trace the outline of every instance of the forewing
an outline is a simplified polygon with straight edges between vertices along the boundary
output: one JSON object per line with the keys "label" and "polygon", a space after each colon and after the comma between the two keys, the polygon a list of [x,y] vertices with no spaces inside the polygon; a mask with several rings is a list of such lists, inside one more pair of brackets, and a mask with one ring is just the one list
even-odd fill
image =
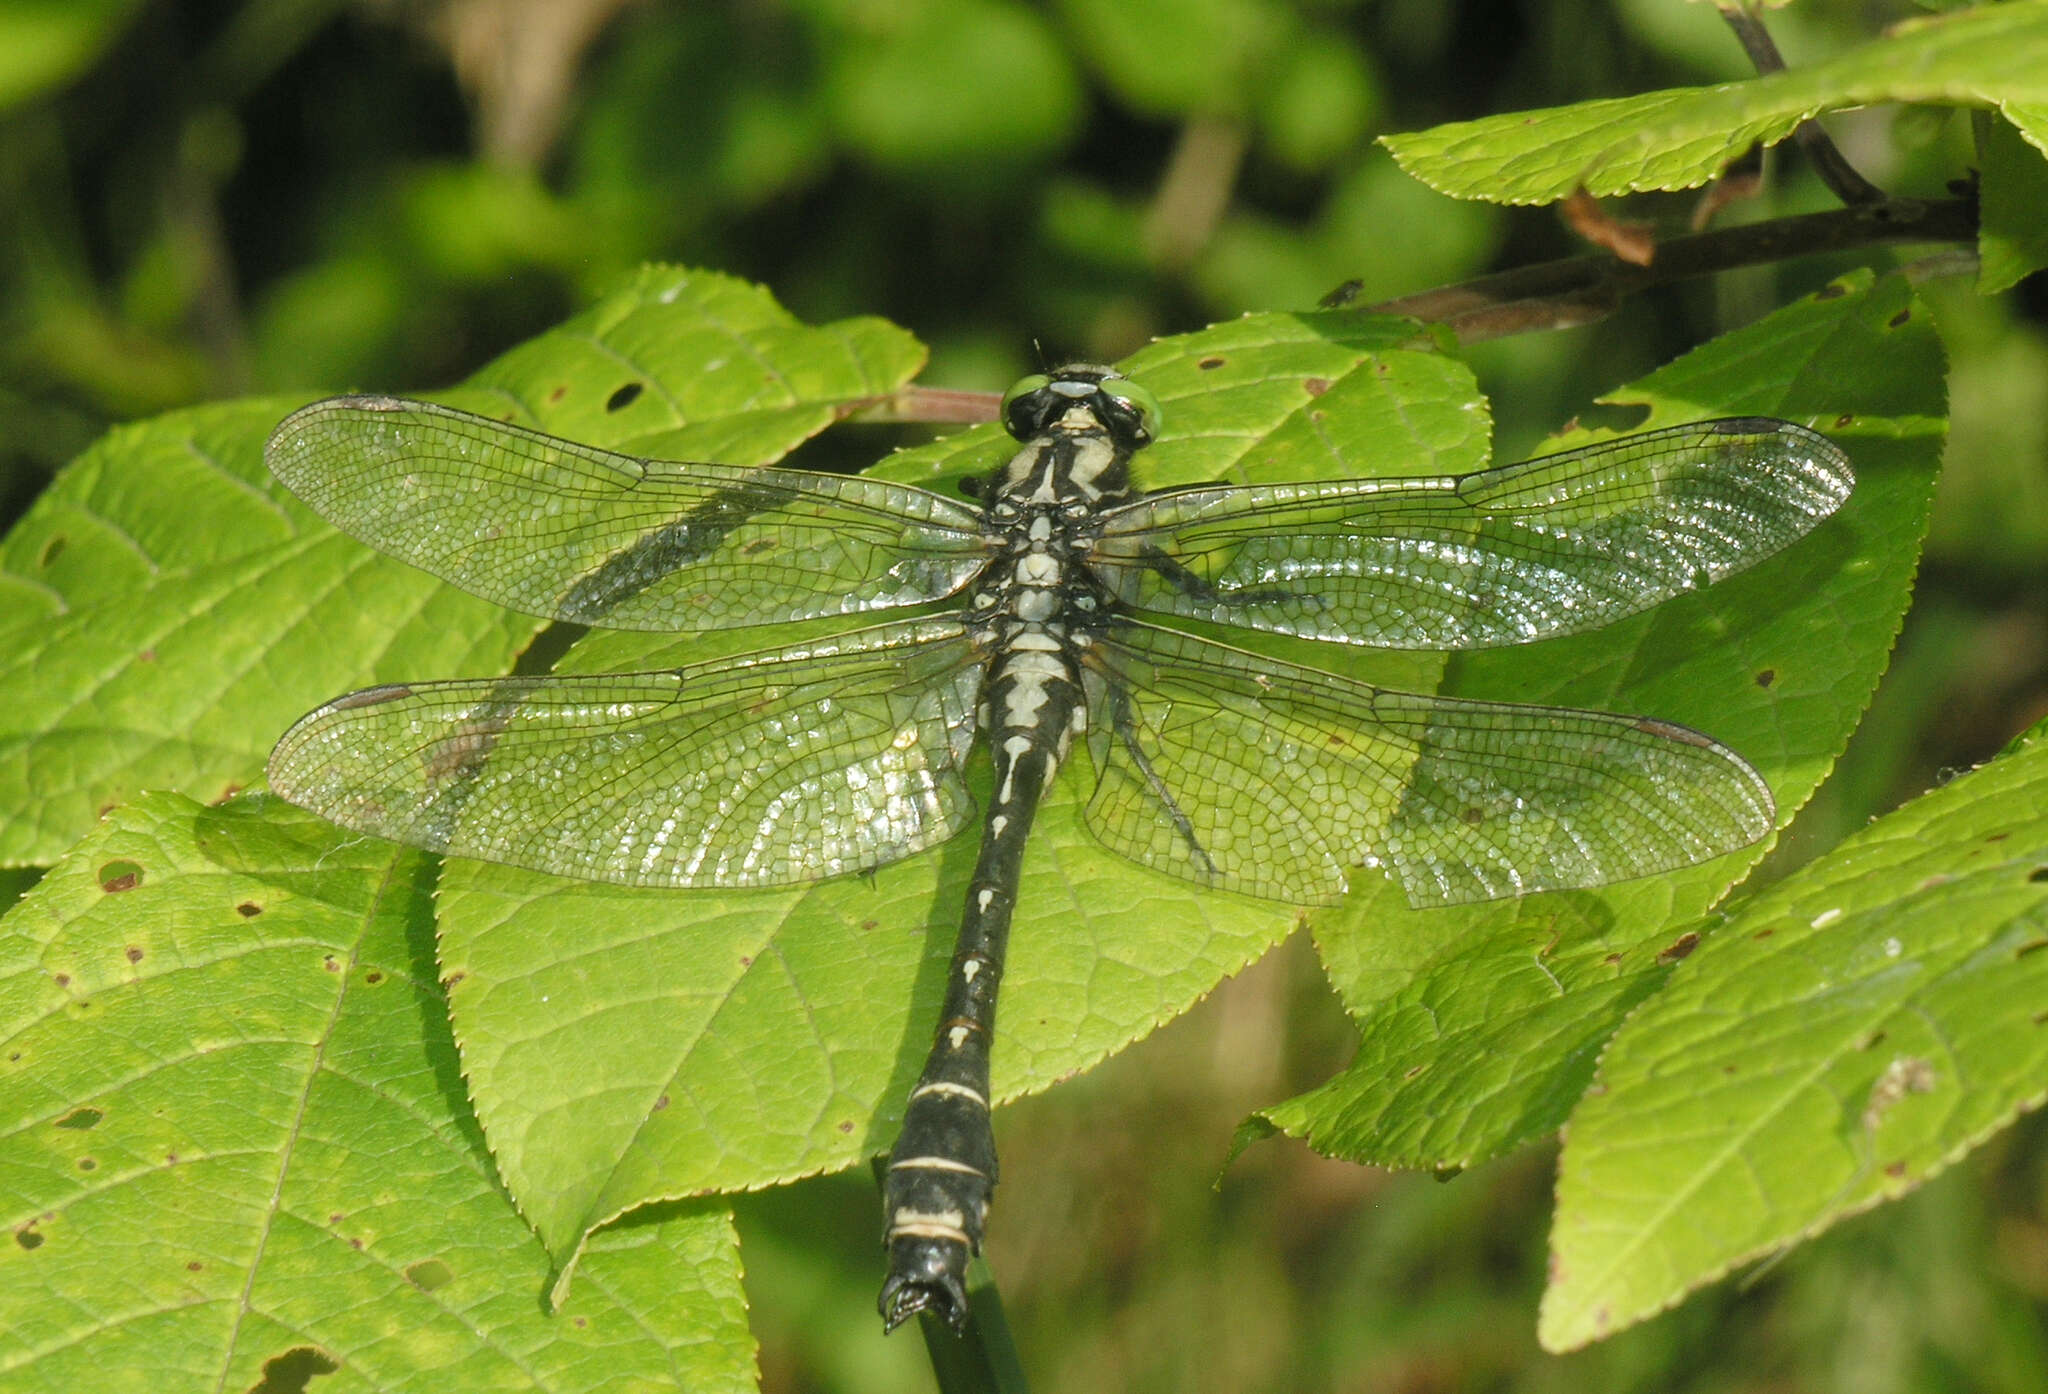
{"label": "forewing", "polygon": [[1095,644],[1089,743],[1099,781],[1087,811],[1088,826],[1106,846],[1151,868],[1251,895],[1306,904],[1330,903],[1343,893],[1347,867],[1384,866],[1417,908],[1597,885],[1673,869],[1754,843],[1771,829],[1773,802],[1762,779],[1734,753],[1696,732],[1660,721],[1578,710],[1457,700],[1385,690],[1149,625],[1131,624]]}
{"label": "forewing", "polygon": [[367,689],[338,698],[301,719],[274,748],[267,773],[274,792],[345,827],[440,852],[620,884],[680,887],[783,885],[876,867],[946,840],[973,814],[960,771],[971,742],[982,661],[956,622],[926,619],[879,626],[831,640],[669,671],[423,683]]}
{"label": "forewing", "polygon": [[1112,513],[1089,561],[1115,596],[1135,609],[1326,640],[1398,648],[1466,649],[1517,643],[1593,628],[1720,579],[1782,549],[1839,507],[1854,485],[1850,462],[1835,444],[1803,426],[1764,418],[1736,418],[1658,430],[1469,475],[1250,487],[1200,487],[1141,498]]}
{"label": "forewing", "polygon": [[311,507],[349,534],[477,595],[525,613],[616,629],[693,631],[879,611],[947,596],[973,577],[987,558],[974,510],[913,486],[794,470],[647,460],[590,447],[433,404],[385,397],[338,397],[310,405],[284,419],[265,449],[272,473]]}

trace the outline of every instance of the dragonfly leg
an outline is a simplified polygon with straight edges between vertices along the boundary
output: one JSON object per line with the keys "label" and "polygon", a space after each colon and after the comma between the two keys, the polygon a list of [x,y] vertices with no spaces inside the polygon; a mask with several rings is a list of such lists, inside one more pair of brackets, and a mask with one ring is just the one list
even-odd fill
{"label": "dragonfly leg", "polygon": [[1156,547],[1145,547],[1138,559],[1156,573],[1174,590],[1204,605],[1227,609],[1235,605],[1267,605],[1284,602],[1313,606],[1321,599],[1312,593],[1280,587],[1257,589],[1218,589],[1170,554]]}
{"label": "dragonfly leg", "polygon": [[1123,746],[1135,768],[1141,772],[1158,804],[1166,810],[1171,821],[1202,868],[1213,876],[1217,868],[1201,844],[1189,819],[1173,796],[1172,791],[1156,773],[1137,739],[1137,728],[1128,694],[1125,690],[1112,684],[1109,693],[1109,706],[1113,735]]}

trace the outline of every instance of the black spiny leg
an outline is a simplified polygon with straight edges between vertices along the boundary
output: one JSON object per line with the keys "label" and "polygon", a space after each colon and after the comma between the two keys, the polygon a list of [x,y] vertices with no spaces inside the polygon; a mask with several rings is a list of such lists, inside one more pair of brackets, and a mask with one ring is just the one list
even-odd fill
{"label": "black spiny leg", "polygon": [[1286,601],[1301,604],[1314,604],[1318,598],[1312,594],[1279,587],[1249,590],[1219,590],[1176,558],[1156,547],[1146,547],[1137,558],[1143,565],[1157,574],[1175,591],[1205,604],[1225,610],[1234,605],[1263,605]]}

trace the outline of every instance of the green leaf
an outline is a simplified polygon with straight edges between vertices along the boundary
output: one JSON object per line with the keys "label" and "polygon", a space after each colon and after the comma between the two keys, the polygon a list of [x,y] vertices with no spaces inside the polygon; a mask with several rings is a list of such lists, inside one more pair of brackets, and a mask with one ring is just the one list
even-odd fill
{"label": "green leaf", "polygon": [[749,1390],[756,1385],[734,1233],[723,1208],[699,1203],[599,1237],[586,1263],[592,1279],[553,1317],[534,1301],[549,1259],[507,1201],[466,1101],[432,955],[431,862],[420,855],[350,837],[267,798],[241,797],[214,808],[156,793],[112,814],[0,922],[0,1190],[13,1232],[0,1245],[0,1385],[13,1389],[121,1391],[306,1386],[312,1374],[340,1374],[339,1389]]}
{"label": "green leaf", "polygon": [[[1642,713],[1699,727],[1743,753],[1772,783],[1783,825],[1825,775],[1868,700],[1906,607],[1942,440],[1942,357],[1929,320],[1901,278],[1856,276],[1716,341],[1603,400],[1649,407],[1648,427],[1725,414],[1773,414],[1816,425],[1846,447],[1859,474],[1855,495],[1817,534],[1749,572],[1595,632],[1536,645],[1459,655],[1449,667],[1447,692]],[[1316,923],[1317,942],[1332,982],[1361,1028],[1360,1051],[1348,1070],[1317,1090],[1255,1114],[1240,1141],[1279,1129],[1331,1155],[1386,1166],[1453,1168],[1496,1156],[1556,1130],[1590,1082],[1597,1053],[1625,1016],[1654,994],[1690,943],[1688,927],[1765,853],[1762,845],[1675,874],[1612,886],[1444,910],[1412,911],[1387,884],[1355,885],[1344,907]]]}
{"label": "green leaf", "polygon": [[[573,882],[479,863],[450,862],[439,902],[443,961],[471,1092],[507,1184],[566,1270],[590,1228],[649,1200],[753,1187],[849,1165],[888,1146],[929,1041],[976,845],[961,836],[940,851],[865,876],[776,891],[661,893]],[[1346,477],[1398,465],[1404,471],[1466,469],[1482,462],[1488,421],[1467,369],[1405,321],[1337,313],[1254,316],[1152,346],[1127,364],[1160,397],[1166,429],[1140,462],[1148,486],[1203,479]],[[1077,768],[1055,785],[1032,831],[1006,975],[994,1088],[1002,1101],[1040,1090],[1102,1060],[1181,1012],[1291,931],[1300,917],[1286,906],[1206,892],[1148,872],[1103,849],[1081,825],[1087,775]],[[990,426],[889,458],[874,473],[938,488],[990,468],[1016,447]],[[577,645],[563,671],[661,667],[704,649],[647,635],[606,632]],[[1393,656],[1411,686],[1430,684],[1442,659]],[[1326,661],[1329,646],[1297,645]]]}
{"label": "green leaf", "polygon": [[[295,400],[267,399],[193,409],[115,430],[68,467],[0,546],[1,627],[0,779],[33,794],[10,805],[0,826],[0,864],[49,863],[105,809],[143,787],[172,788],[209,800],[255,779],[273,739],[304,710],[351,687],[430,675],[504,673],[541,624],[485,604],[335,532],[270,479],[261,459],[263,437]],[[651,267],[564,325],[509,352],[443,399],[593,443],[674,456],[756,462],[777,458],[861,401],[894,390],[916,370],[923,354],[906,333],[873,319],[805,327],[758,288],[722,275]]]}
{"label": "green leaf", "polygon": [[1677,973],[1669,989],[1630,1020],[1600,1064],[1600,1086],[1575,1112],[1561,1163],[1551,1273],[1538,1331],[1547,1349],[1568,1350],[1660,1311],[1734,1266],[1820,1232],[1838,1219],[1911,1191],[2048,1095],[2048,802],[2048,732],[2039,727],[2013,751],[1888,815],[1736,912]]}
{"label": "green leaf", "polygon": [[456,644],[464,661],[506,663],[534,627],[443,587],[419,585],[416,574],[339,537],[284,495],[262,468],[261,440],[290,402],[268,399],[191,409],[113,431],[67,468],[0,547],[0,582],[13,622],[0,632],[0,780],[30,796],[8,802],[0,825],[0,863],[49,863],[105,809],[144,787],[169,787],[211,800],[256,778],[271,739],[297,712],[370,672],[391,676]]}
{"label": "green leaf", "polygon": [[1540,203],[1561,199],[1580,187],[1599,197],[1646,189],[1681,189],[1704,184],[1751,144],[1781,141],[1802,121],[1836,109],[1887,102],[1918,102],[1993,107],[2048,104],[2048,2],[2016,0],[1899,25],[1891,34],[1824,62],[1747,81],[1594,101],[1540,111],[1511,113],[1383,139],[1405,171],[1445,194],[1508,203]]}
{"label": "green leaf", "polygon": [[2048,265],[2048,232],[2039,213],[2048,203],[2048,104],[2036,107],[2008,106],[2008,121],[1988,121],[1980,147],[1981,174],[1978,293],[1991,296],[2012,287],[2026,276]]}

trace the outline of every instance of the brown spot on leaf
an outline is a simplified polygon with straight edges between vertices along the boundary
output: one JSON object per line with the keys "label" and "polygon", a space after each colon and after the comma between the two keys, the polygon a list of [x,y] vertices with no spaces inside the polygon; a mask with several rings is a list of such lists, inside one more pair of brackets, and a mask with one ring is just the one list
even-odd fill
{"label": "brown spot on leaf", "polygon": [[97,1170],[97,1160],[91,1157],[81,1157],[76,1164],[79,1171],[88,1173]]}
{"label": "brown spot on leaf", "polygon": [[45,1238],[35,1231],[32,1223],[19,1229],[15,1233],[15,1239],[18,1246],[26,1251],[32,1251],[42,1246],[45,1242]]}
{"label": "brown spot on leaf", "polygon": [[1303,382],[1304,389],[1310,397],[1319,397],[1325,394],[1332,386],[1329,380],[1321,377],[1309,377]]}
{"label": "brown spot on leaf", "polygon": [[1695,932],[1688,931],[1682,934],[1658,954],[1657,961],[1661,964],[1673,964],[1681,961],[1690,955],[1700,942],[1700,936]]}
{"label": "brown spot on leaf", "polygon": [[116,859],[105,864],[99,869],[98,878],[102,890],[110,894],[126,892],[141,884],[144,877],[144,870],[138,863],[124,859]]}
{"label": "brown spot on leaf", "polygon": [[364,973],[364,982],[368,985],[378,985],[384,981],[384,976],[381,971],[372,969]]}
{"label": "brown spot on leaf", "polygon": [[244,901],[235,907],[237,913],[245,918],[253,918],[263,913],[263,907],[252,901]]}
{"label": "brown spot on leaf", "polygon": [[1833,429],[1845,429],[1856,421],[1853,413],[1841,413],[1833,420]]}
{"label": "brown spot on leaf", "polygon": [[124,955],[128,962],[132,964],[141,962],[145,956],[145,952],[141,947],[131,945],[126,948]]}
{"label": "brown spot on leaf", "polygon": [[1828,301],[1833,299],[1840,298],[1846,294],[1846,288],[1839,284],[1831,284],[1814,293],[1813,298],[1817,301]]}
{"label": "brown spot on leaf", "polygon": [[1756,673],[1755,682],[1758,687],[1767,689],[1772,686],[1775,681],[1776,675],[1775,670],[1766,668]]}
{"label": "brown spot on leaf", "polygon": [[1911,309],[1903,309],[1887,321],[1888,327],[1895,328],[1901,327],[1911,320]]}
{"label": "brown spot on leaf", "polygon": [[1199,360],[1197,364],[1198,368],[1204,371],[1210,371],[1222,367],[1227,361],[1224,357],[1212,355]]}

